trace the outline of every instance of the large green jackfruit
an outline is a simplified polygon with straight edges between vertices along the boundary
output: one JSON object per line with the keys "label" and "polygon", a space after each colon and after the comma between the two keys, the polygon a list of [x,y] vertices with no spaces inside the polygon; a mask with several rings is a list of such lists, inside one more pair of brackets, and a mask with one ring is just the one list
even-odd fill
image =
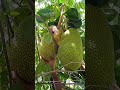
{"label": "large green jackfruit", "polygon": [[[13,70],[17,72],[17,74],[19,77],[20,78],[28,82],[33,83],[34,83],[34,59],[35,61],[34,53],[34,18],[31,16],[28,17],[24,20],[23,21],[20,25],[20,29],[15,30],[14,35],[16,36],[12,39],[11,40],[11,44],[10,46],[8,42],[7,45],[8,58],[10,62],[11,71],[12,70]],[[31,22],[32,20],[33,22]]]}
{"label": "large green jackfruit", "polygon": [[[39,53],[40,51],[40,56],[42,56],[42,58],[48,61],[53,59],[55,57],[55,53],[54,44],[51,40],[52,40],[52,37],[50,33],[48,32],[46,33],[45,33],[43,37],[41,39]],[[50,38],[51,38],[51,39],[50,40]]]}
{"label": "large green jackfruit", "polygon": [[73,70],[71,71],[79,69],[80,66],[83,59],[83,52],[82,41],[79,33],[76,29],[70,28],[71,29],[67,30],[62,34],[60,43],[57,56],[58,56],[59,59],[66,70]]}
{"label": "large green jackfruit", "polygon": [[107,21],[106,17],[100,8],[98,8],[88,4],[87,6],[86,4],[86,26],[85,33],[86,31],[85,47],[85,51],[86,69],[86,88],[87,86],[86,90],[111,90],[110,87],[115,83],[114,66],[114,59],[115,61],[114,54],[114,49],[112,33]]}

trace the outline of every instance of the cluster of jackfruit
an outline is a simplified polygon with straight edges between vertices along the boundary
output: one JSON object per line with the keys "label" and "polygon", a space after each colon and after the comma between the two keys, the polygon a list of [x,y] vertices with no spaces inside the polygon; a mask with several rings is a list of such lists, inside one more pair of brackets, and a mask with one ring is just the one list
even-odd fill
{"label": "cluster of jackfruit", "polygon": [[[59,38],[60,39],[53,38],[56,40],[59,40],[57,44],[59,45],[58,52],[57,51],[57,56],[66,70],[75,70],[79,69],[80,66],[83,59],[83,54],[82,41],[79,33],[76,29],[72,28],[69,28],[71,29],[64,31],[66,32],[63,32]],[[51,35],[47,33],[42,37],[40,49],[40,54],[44,59],[48,60],[52,57],[55,56],[55,52],[53,42],[49,43],[46,43],[44,37],[47,35]],[[54,33],[55,34],[54,32],[53,36],[54,38]],[[57,35],[55,36],[56,38],[57,36]]]}
{"label": "cluster of jackfruit", "polygon": [[[34,53],[34,41],[33,43],[34,37],[34,32],[33,34],[34,30],[33,32],[34,28],[33,24],[34,23],[30,22],[35,20],[31,17],[33,16],[30,16],[26,18],[20,25],[20,30],[16,30],[14,33],[14,37],[15,38],[11,39],[10,46],[8,42],[7,45],[8,58],[10,62],[10,64],[11,70],[15,71],[19,77],[20,78],[25,81],[27,82],[34,83],[34,58],[35,60]],[[32,36],[33,40],[31,38]]]}

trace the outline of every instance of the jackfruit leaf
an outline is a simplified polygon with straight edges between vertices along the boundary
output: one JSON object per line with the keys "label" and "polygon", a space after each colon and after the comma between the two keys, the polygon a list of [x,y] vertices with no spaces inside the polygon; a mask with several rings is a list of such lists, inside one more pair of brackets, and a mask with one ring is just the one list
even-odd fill
{"label": "jackfruit leaf", "polygon": [[22,8],[17,8],[13,11],[12,12],[16,13],[16,12],[20,14],[22,16],[26,16],[31,14],[30,9],[27,7],[20,7]]}
{"label": "jackfruit leaf", "polygon": [[45,63],[42,59],[41,62],[37,65],[35,73],[36,78],[39,74],[40,74],[51,71],[51,67],[49,65],[45,64]]}
{"label": "jackfruit leaf", "polygon": [[78,12],[76,8],[71,8],[65,12],[67,18],[69,18],[73,17],[78,18]]}
{"label": "jackfruit leaf", "polygon": [[[41,17],[45,22],[53,16],[53,13],[51,9],[49,8],[51,7],[47,7],[43,9],[40,9],[37,13],[37,15],[41,16]],[[39,23],[43,23],[40,19],[36,18],[37,22]]]}
{"label": "jackfruit leaf", "polygon": [[81,20],[75,20],[77,21],[73,20],[69,20],[68,22],[68,26],[69,28],[73,28],[77,29],[80,28],[80,27],[82,24]]}
{"label": "jackfruit leaf", "polygon": [[116,16],[118,13],[115,9],[104,9],[104,11],[106,15],[108,22],[112,21]]}
{"label": "jackfruit leaf", "polygon": [[[27,0],[23,0],[21,3],[22,6],[29,6],[29,4]],[[32,2],[33,0],[30,1]]]}
{"label": "jackfruit leaf", "polygon": [[56,21],[50,22],[49,21],[48,26],[54,25],[58,26],[57,25],[59,21],[59,17],[61,16],[59,16],[54,20]]}
{"label": "jackfruit leaf", "polygon": [[30,8],[22,7],[21,8],[17,8],[12,12],[18,12],[19,14],[20,15],[16,15],[14,18],[15,23],[16,21],[16,25],[18,23],[19,24],[20,23],[30,15],[31,13],[29,9]]}
{"label": "jackfruit leaf", "polygon": [[108,22],[110,22],[117,16],[113,14],[108,16],[107,17]]}
{"label": "jackfruit leaf", "polygon": [[57,3],[60,5],[63,3],[68,6],[71,7],[72,7],[75,1],[76,0],[57,0]]}
{"label": "jackfruit leaf", "polygon": [[69,10],[65,12],[65,15],[68,19],[68,23],[67,23],[69,28],[77,28],[75,29],[79,28],[81,28],[79,27],[83,24],[82,23],[81,19],[79,19],[78,14],[78,12],[76,8],[70,8]]}
{"label": "jackfruit leaf", "polygon": [[11,11],[10,14],[10,16],[16,16],[20,14],[20,13],[15,11]]}
{"label": "jackfruit leaf", "polygon": [[49,34],[45,34],[44,37],[44,41],[49,44],[52,42],[52,36]]}
{"label": "jackfruit leaf", "polygon": [[116,34],[119,38],[120,41],[120,24],[118,25],[113,25],[112,24],[111,29],[115,34],[116,32]]}
{"label": "jackfruit leaf", "polygon": [[[114,43],[114,48],[115,52],[119,47],[120,49],[120,39],[118,35],[117,36],[118,33],[114,31],[112,31]],[[119,55],[115,54],[117,60],[118,57],[118,56]]]}
{"label": "jackfruit leaf", "polygon": [[66,0],[64,0],[68,3],[65,3],[71,7],[73,6],[75,0],[68,0],[70,1]]}

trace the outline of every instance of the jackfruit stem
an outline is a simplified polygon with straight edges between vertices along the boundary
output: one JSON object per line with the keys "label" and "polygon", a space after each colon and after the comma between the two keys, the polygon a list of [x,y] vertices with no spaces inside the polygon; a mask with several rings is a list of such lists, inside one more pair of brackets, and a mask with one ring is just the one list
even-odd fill
{"label": "jackfruit stem", "polygon": [[49,65],[50,65],[50,66],[52,70],[52,75],[53,83],[55,90],[62,90],[63,86],[61,82],[60,82],[56,71],[55,70],[55,58],[54,58],[48,62],[44,62]]}
{"label": "jackfruit stem", "polygon": [[52,32],[52,28],[54,27],[49,27],[49,29],[48,30],[52,37],[53,47],[55,51],[56,55],[58,51],[58,46],[56,41],[54,37],[54,33]]}
{"label": "jackfruit stem", "polygon": [[50,63],[51,68],[53,72],[52,73],[52,77],[55,90],[59,90],[57,89],[62,90],[62,86],[63,87],[61,82],[60,82],[57,74],[54,67],[55,65],[54,66],[55,62],[54,61],[56,60],[52,60],[52,63]]}
{"label": "jackfruit stem", "polygon": [[57,27],[59,29],[60,29],[62,21],[64,10],[64,5],[62,5],[61,14],[59,20]]}

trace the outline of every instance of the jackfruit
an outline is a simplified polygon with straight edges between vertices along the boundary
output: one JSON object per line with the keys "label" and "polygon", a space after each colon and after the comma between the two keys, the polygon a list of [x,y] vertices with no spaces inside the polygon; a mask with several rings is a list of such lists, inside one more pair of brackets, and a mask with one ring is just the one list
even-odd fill
{"label": "jackfruit", "polygon": [[60,60],[62,65],[63,65],[66,70],[71,70],[71,71],[79,69],[80,66],[82,62],[83,58],[83,52],[82,41],[79,33],[76,29],[72,28],[68,29],[70,30],[67,30],[62,34],[60,44],[58,50],[57,56],[59,60]]}
{"label": "jackfruit", "polygon": [[40,55],[43,59],[47,61],[51,60],[55,57],[56,53],[55,55],[54,43],[52,41],[52,37],[50,33],[48,31],[47,34],[46,32],[42,38],[41,37],[40,48],[39,49]]}
{"label": "jackfruit", "polygon": [[114,62],[115,58],[114,53],[114,47],[112,34],[111,30],[109,26],[105,15],[100,8],[92,6],[92,5],[87,4],[86,7],[86,21],[85,37],[86,35],[85,44],[85,54],[86,70],[85,68],[86,74],[86,87],[89,87],[85,89],[88,90],[110,90],[110,86],[111,86],[115,83],[114,66]]}
{"label": "jackfruit", "polygon": [[[8,58],[10,62],[10,64],[11,70],[16,71],[18,77],[27,82],[34,83],[34,59],[35,61],[34,53],[34,20],[32,16],[27,17],[24,21],[23,19],[23,21],[20,25],[20,29],[14,30],[14,34],[15,34],[13,39],[11,39],[11,44],[10,46],[8,42],[7,41],[7,46]],[[31,22],[32,20],[33,22]]]}

